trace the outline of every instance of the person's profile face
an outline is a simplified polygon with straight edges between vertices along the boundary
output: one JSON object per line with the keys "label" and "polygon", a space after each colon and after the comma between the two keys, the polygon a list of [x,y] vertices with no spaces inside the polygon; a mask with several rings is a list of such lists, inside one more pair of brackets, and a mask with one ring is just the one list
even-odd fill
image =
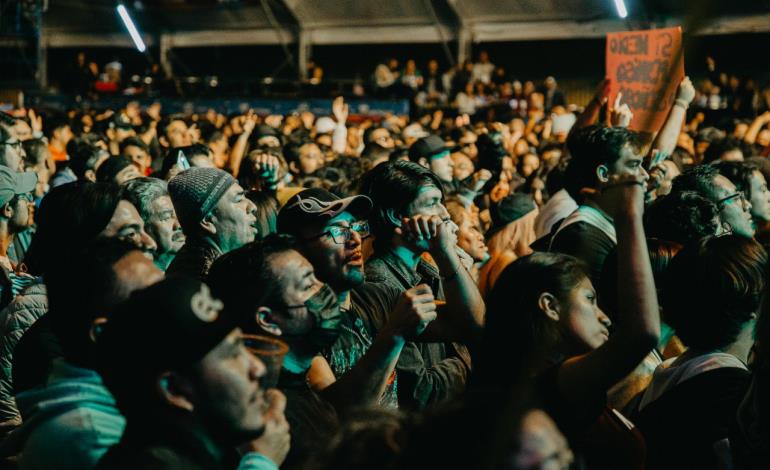
{"label": "person's profile face", "polygon": [[574,353],[579,354],[595,350],[607,341],[609,337],[609,327],[611,323],[609,319],[599,307],[597,301],[597,294],[589,278],[585,278],[571,290],[562,308],[559,321],[573,343]]}
{"label": "person's profile face", "polygon": [[262,361],[245,348],[241,328],[236,328],[205,356],[194,368],[194,412],[225,439],[230,440],[229,444],[236,446],[252,440],[262,434],[265,425],[263,415],[269,404],[258,381],[268,372]]}
{"label": "person's profile face", "polygon": [[472,225],[470,217],[465,217],[461,224],[459,224],[459,229],[457,235],[457,245],[472,257],[475,262],[481,262],[489,258],[488,248],[481,233],[476,227]]}
{"label": "person's profile face", "polygon": [[215,218],[213,219],[216,226],[216,234],[226,247],[232,250],[254,241],[257,235],[256,207],[252,201],[245,197],[245,193],[242,187],[236,183],[231,186],[219,200],[214,210]]}
{"label": "person's profile face", "polygon": [[415,200],[407,206],[405,217],[412,217],[416,215],[429,216],[438,216],[443,220],[449,219],[449,214],[442,201],[442,193],[439,188],[433,185],[427,185],[421,188]]}
{"label": "person's profile face", "polygon": [[132,243],[147,254],[154,254],[157,248],[155,241],[147,234],[144,228],[144,224],[133,204],[125,200],[120,200],[110,220],[105,228],[100,234],[101,237],[112,238],[117,238]]}
{"label": "person's profile face", "polygon": [[770,221],[770,191],[764,176],[758,171],[754,171],[750,178],[750,192],[751,214],[755,221],[759,223],[765,223]]}
{"label": "person's profile face", "polygon": [[620,151],[620,158],[614,163],[610,169],[610,175],[616,175],[620,176],[631,175],[641,176],[645,177],[645,180],[649,178],[649,175],[643,166],[643,157],[636,148],[630,145],[624,145]]}
{"label": "person's profile face", "polygon": [[314,328],[315,321],[304,306],[305,302],[320,290],[324,284],[317,278],[312,264],[296,250],[288,250],[268,256],[268,263],[272,274],[277,284],[276,289],[279,296],[270,307],[275,315],[274,319],[278,324],[283,334],[289,336],[301,336],[307,334]]}
{"label": "person's profile face", "polygon": [[372,132],[372,140],[383,147],[388,149],[392,149],[395,147],[395,143],[388,129],[384,128],[378,128]]}
{"label": "person's profile face", "polygon": [[454,170],[454,162],[447,150],[437,155],[431,156],[429,159],[430,169],[441,181],[450,182],[453,180]]}
{"label": "person's profile face", "polygon": [[133,163],[138,169],[140,174],[144,174],[149,167],[151,163],[151,159],[149,155],[145,150],[140,147],[133,145],[128,145],[124,150],[123,154],[130,159]]}
{"label": "person's profile face", "polygon": [[191,137],[186,123],[181,120],[173,120],[168,126],[165,133],[170,147],[174,148],[177,147],[183,147],[191,145]]}
{"label": "person's profile face", "polygon": [[153,200],[150,207],[151,212],[146,225],[146,230],[158,246],[158,254],[176,253],[181,249],[185,242],[185,237],[183,233],[177,217],[170,197],[166,195]]}
{"label": "person's profile face", "polygon": [[9,226],[12,227],[14,232],[19,232],[31,226],[34,221],[34,205],[32,195],[28,193],[15,196],[13,202],[13,216],[9,222]]}
{"label": "person's profile face", "polygon": [[713,179],[712,199],[717,205],[720,211],[720,217],[724,223],[727,223],[735,234],[749,238],[753,237],[756,229],[751,214],[752,206],[750,202],[746,200],[743,194],[738,192],[734,184],[728,179],[722,175],[718,175]]}
{"label": "person's profile face", "polygon": [[462,181],[473,174],[474,170],[474,166],[470,158],[465,154],[460,152],[456,152],[451,155],[454,164],[453,169],[454,180]]}
{"label": "person's profile face", "polygon": [[[312,264],[318,278],[338,292],[350,290],[364,282],[363,267],[362,238],[360,234],[351,230],[347,230],[350,238],[346,241],[339,235],[340,229],[349,229],[354,223],[359,222],[350,212],[343,212],[330,220],[324,227],[313,229],[309,227],[303,231],[303,237],[306,241],[302,245],[302,253]],[[338,232],[335,239],[334,231]]]}

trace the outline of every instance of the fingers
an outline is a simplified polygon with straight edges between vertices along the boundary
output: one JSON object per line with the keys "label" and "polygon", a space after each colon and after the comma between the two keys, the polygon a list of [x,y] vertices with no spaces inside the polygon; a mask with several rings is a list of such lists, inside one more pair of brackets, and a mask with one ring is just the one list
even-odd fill
{"label": "fingers", "polygon": [[620,108],[622,96],[622,94],[623,93],[619,92],[618,93],[615,100],[613,105],[613,109],[617,109]]}
{"label": "fingers", "polygon": [[269,389],[265,392],[265,396],[269,403],[269,407],[266,413],[276,416],[280,415],[282,416],[285,410],[287,401],[286,397],[280,390],[276,389]]}

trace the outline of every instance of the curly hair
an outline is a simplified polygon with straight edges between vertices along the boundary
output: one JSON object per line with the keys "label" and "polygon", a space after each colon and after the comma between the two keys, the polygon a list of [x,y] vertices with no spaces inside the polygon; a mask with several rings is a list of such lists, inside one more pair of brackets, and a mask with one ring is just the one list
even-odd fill
{"label": "curly hair", "polygon": [[657,238],[687,245],[706,237],[716,235],[720,225],[719,210],[716,204],[694,191],[683,191],[672,193],[656,200],[645,210],[644,221],[645,232],[648,237]]}
{"label": "curly hair", "polygon": [[673,180],[672,187],[672,192],[693,191],[708,199],[713,199],[714,178],[719,175],[718,169],[712,165],[699,165],[687,169]]}
{"label": "curly hair", "polygon": [[755,172],[760,171],[758,166],[747,162],[732,162],[725,161],[714,164],[720,174],[730,180],[736,187],[738,191],[742,191],[747,199],[751,201],[751,178]]}

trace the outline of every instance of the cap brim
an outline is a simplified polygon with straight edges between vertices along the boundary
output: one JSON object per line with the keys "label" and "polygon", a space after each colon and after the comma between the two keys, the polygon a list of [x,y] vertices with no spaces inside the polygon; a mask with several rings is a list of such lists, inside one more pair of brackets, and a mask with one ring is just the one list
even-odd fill
{"label": "cap brim", "polygon": [[27,172],[18,173],[16,177],[15,187],[14,189],[16,194],[23,194],[31,192],[36,188],[38,178],[36,173],[31,171]]}

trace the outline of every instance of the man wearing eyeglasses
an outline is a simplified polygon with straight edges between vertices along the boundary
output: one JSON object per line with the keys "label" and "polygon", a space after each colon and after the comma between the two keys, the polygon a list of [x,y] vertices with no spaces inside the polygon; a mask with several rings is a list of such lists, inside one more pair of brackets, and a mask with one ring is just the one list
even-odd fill
{"label": "man wearing eyeglasses", "polygon": [[755,237],[756,227],[751,214],[752,204],[745,196],[729,179],[719,173],[718,168],[712,165],[700,165],[689,169],[684,172],[674,180],[672,191],[695,191],[713,202],[718,206],[722,223],[735,234],[748,238]]}
{"label": "man wearing eyeglasses", "polygon": [[23,171],[23,164],[26,156],[22,142],[17,136],[13,129],[1,123],[0,124],[0,165],[10,168],[13,171],[19,172]]}
{"label": "man wearing eyeglasses", "polygon": [[17,234],[30,227],[33,221],[32,212],[34,207],[32,193],[37,183],[37,175],[33,172],[18,173],[0,165],[0,267],[2,271],[2,279],[0,279],[0,307],[7,305],[18,292],[33,279],[25,274],[16,274],[15,269],[8,257],[7,249],[12,243],[14,238]]}
{"label": "man wearing eyeglasses", "polygon": [[322,389],[324,398],[333,403],[381,404],[390,407],[398,407],[395,366],[407,339],[419,335],[436,316],[436,308],[432,294],[427,286],[417,287],[402,294],[397,290],[364,282],[362,240],[370,235],[366,219],[372,207],[372,201],[366,196],[355,196],[342,199],[320,188],[312,188],[301,191],[287,201],[279,213],[277,222],[279,232],[291,234],[297,238],[299,251],[311,262],[318,278],[332,288],[338,296],[343,314],[343,327],[338,340],[323,353],[326,360],[316,359],[309,373],[310,383],[317,389]]}

